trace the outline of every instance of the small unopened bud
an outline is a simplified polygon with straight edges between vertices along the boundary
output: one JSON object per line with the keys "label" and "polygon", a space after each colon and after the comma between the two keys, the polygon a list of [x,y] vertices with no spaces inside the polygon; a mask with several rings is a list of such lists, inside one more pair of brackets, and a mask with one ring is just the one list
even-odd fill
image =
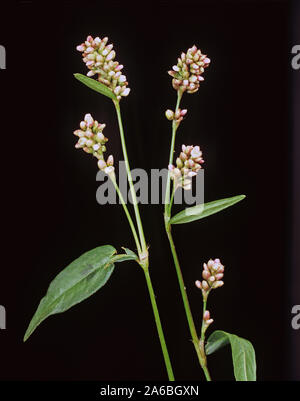
{"label": "small unopened bud", "polygon": [[107,166],[113,166],[114,162],[114,159],[112,155],[110,155],[107,160]]}
{"label": "small unopened bud", "polygon": [[220,280],[216,281],[217,282],[213,283],[213,288],[217,288],[223,286],[224,284],[224,282],[222,281],[218,281]]}
{"label": "small unopened bud", "polygon": [[182,109],[184,110],[181,110],[180,114],[182,117],[186,115],[187,111],[187,109]]}
{"label": "small unopened bud", "polygon": [[102,132],[98,132],[97,134],[97,138],[100,142],[104,141],[105,138]]}
{"label": "small unopened bud", "polygon": [[114,50],[112,50],[108,55],[106,58],[106,61],[109,61],[115,58],[116,54]]}
{"label": "small unopened bud", "polygon": [[165,115],[168,120],[170,120],[170,121],[174,119],[174,112],[172,110],[168,109],[167,111],[166,109]]}
{"label": "small unopened bud", "polygon": [[114,168],[113,166],[109,166],[105,168],[104,171],[106,174],[111,175],[109,174],[114,174]]}
{"label": "small unopened bud", "polygon": [[82,45],[79,45],[76,47],[76,51],[77,50],[81,52],[85,51],[85,47],[86,48],[84,44],[80,44]]}
{"label": "small unopened bud", "polygon": [[197,280],[195,282],[196,287],[200,289],[202,289],[202,286],[201,281]]}
{"label": "small unopened bud", "polygon": [[92,114],[86,114],[84,118],[85,121],[88,127],[91,127],[93,125],[94,121],[91,115]]}
{"label": "small unopened bud", "polygon": [[98,151],[100,147],[100,145],[98,144],[94,144],[93,146],[93,150],[96,151]]}
{"label": "small unopened bud", "polygon": [[122,91],[121,95],[124,97],[128,96],[130,92],[130,88],[126,88],[126,89]]}
{"label": "small unopened bud", "polygon": [[99,160],[98,162],[98,166],[100,170],[104,170],[107,166],[104,160]]}
{"label": "small unopened bud", "polygon": [[205,270],[202,272],[202,275],[203,279],[208,280],[210,278],[210,274],[209,271]]}
{"label": "small unopened bud", "polygon": [[209,285],[208,285],[207,281],[203,280],[202,283],[202,288],[205,290],[209,289]]}
{"label": "small unopened bud", "polygon": [[210,312],[207,310],[206,310],[203,315],[203,320],[207,320],[206,321],[210,319]]}
{"label": "small unopened bud", "polygon": [[178,157],[176,160],[176,165],[178,169],[179,167],[179,169],[183,167],[183,163],[181,159]]}
{"label": "small unopened bud", "polygon": [[117,86],[114,90],[114,93],[117,95],[119,95],[121,91],[121,86]]}
{"label": "small unopened bud", "polygon": [[120,75],[118,80],[119,80],[120,83],[126,82],[126,76],[124,75]]}

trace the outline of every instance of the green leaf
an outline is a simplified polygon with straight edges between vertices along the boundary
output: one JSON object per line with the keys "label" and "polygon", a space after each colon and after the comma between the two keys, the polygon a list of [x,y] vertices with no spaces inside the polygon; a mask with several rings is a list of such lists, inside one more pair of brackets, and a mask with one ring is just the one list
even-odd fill
{"label": "green leaf", "polygon": [[190,222],[204,218],[216,213],[222,210],[231,206],[245,198],[245,195],[239,195],[233,197],[221,199],[203,204],[200,204],[186,209],[180,212],[174,216],[170,219],[170,224],[181,224]]}
{"label": "green leaf", "polygon": [[138,260],[138,257],[135,252],[134,252],[127,248],[123,247],[121,248],[124,249],[127,255],[130,255],[134,257]]}
{"label": "green leaf", "polygon": [[85,253],[75,260],[59,273],[50,284],[45,296],[41,301],[29,325],[24,337],[25,342],[41,322],[51,315],[63,312],[87,298],[100,289],[107,281],[110,277],[114,269],[114,265],[112,261],[113,256],[116,252],[115,248],[109,245],[105,245],[96,248]]}
{"label": "green leaf", "polygon": [[90,88],[101,94],[106,96],[112,99],[113,100],[117,100],[116,96],[111,89],[110,89],[105,85],[94,79],[88,77],[84,75],[75,72],[74,76],[75,78]]}
{"label": "green leaf", "polygon": [[125,248],[123,247],[126,253],[124,254],[119,254],[114,256],[112,260],[113,263],[126,261],[127,260],[134,260],[138,261],[138,257],[134,252],[127,248]]}
{"label": "green leaf", "polygon": [[223,331],[217,330],[211,334],[209,338],[205,347],[206,354],[209,355],[216,351],[230,342],[232,353],[232,357],[235,377],[236,381],[256,381],[256,365],[255,352],[253,347],[250,341],[229,333]]}

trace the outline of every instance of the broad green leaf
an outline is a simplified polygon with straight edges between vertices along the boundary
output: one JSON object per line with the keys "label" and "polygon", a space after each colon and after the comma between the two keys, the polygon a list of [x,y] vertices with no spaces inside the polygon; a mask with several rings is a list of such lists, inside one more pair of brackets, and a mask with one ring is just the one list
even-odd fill
{"label": "broad green leaf", "polygon": [[111,89],[110,89],[105,85],[94,79],[88,77],[84,75],[75,72],[74,76],[75,78],[90,88],[96,91],[101,94],[106,96],[112,99],[113,100],[117,100],[116,96]]}
{"label": "broad green leaf", "polygon": [[256,365],[255,352],[253,347],[250,341],[229,333],[223,331],[217,330],[211,334],[209,338],[205,347],[206,354],[209,355],[216,351],[230,342],[232,353],[232,357],[235,377],[236,381],[256,381]]}
{"label": "broad green leaf", "polygon": [[174,216],[170,219],[170,224],[181,224],[190,222],[204,218],[216,213],[222,210],[231,206],[245,198],[245,195],[239,195],[233,197],[221,199],[203,204],[200,204],[186,209],[180,212]]}
{"label": "broad green leaf", "polygon": [[116,252],[115,248],[109,245],[105,245],[96,248],[85,253],[75,260],[59,273],[50,284],[45,296],[41,301],[29,325],[24,337],[25,342],[41,322],[51,315],[63,312],[87,298],[100,289],[107,281],[110,277],[114,269],[114,265],[112,261],[113,256]]}

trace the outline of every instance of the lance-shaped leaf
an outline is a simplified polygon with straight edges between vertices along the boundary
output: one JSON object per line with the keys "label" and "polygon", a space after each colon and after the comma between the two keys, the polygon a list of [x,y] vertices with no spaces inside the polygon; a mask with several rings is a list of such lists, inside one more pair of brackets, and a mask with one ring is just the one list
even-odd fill
{"label": "lance-shaped leaf", "polygon": [[45,296],[41,301],[29,325],[24,337],[25,342],[41,322],[51,315],[63,312],[87,298],[100,289],[107,281],[110,277],[114,269],[113,256],[116,252],[115,248],[109,245],[105,245],[96,248],[85,253],[75,260],[56,276],[50,284]]}
{"label": "lance-shaped leaf", "polygon": [[113,100],[117,100],[116,96],[111,89],[110,89],[105,85],[94,79],[88,77],[79,73],[75,73],[74,75],[76,79],[95,91],[112,99]]}
{"label": "lance-shaped leaf", "polygon": [[256,365],[255,352],[253,347],[250,341],[229,333],[222,331],[218,330],[213,332],[208,339],[205,349],[207,355],[211,354],[227,344],[231,345],[233,365],[234,369],[234,374],[236,381],[256,381]]}
{"label": "lance-shaped leaf", "polygon": [[227,208],[244,199],[246,195],[239,195],[233,197],[221,199],[203,204],[201,204],[191,207],[185,209],[174,216],[170,220],[170,224],[181,224],[190,222],[204,218],[219,212],[224,209]]}
{"label": "lance-shaped leaf", "polygon": [[112,261],[114,263],[121,262],[129,260],[133,260],[138,261],[138,257],[134,252],[127,248],[125,248],[123,247],[126,253],[124,254],[120,254],[113,256]]}

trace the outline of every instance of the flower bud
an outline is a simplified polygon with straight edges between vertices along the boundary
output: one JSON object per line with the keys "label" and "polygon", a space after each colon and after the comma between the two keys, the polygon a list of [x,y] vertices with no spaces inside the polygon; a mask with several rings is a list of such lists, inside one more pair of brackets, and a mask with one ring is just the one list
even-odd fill
{"label": "flower bud", "polygon": [[197,280],[195,282],[196,287],[200,289],[202,289],[202,286],[201,281]]}
{"label": "flower bud", "polygon": [[94,144],[93,147],[94,152],[95,151],[99,150],[100,146],[99,144]]}
{"label": "flower bud", "polygon": [[114,162],[114,159],[112,155],[110,155],[107,160],[107,166],[113,166]]}
{"label": "flower bud", "polygon": [[202,287],[204,290],[208,290],[209,288],[209,287],[208,283],[204,280],[202,282]]}
{"label": "flower bud", "polygon": [[91,115],[92,114],[86,114],[84,118],[84,120],[86,123],[87,127],[91,127],[93,125],[94,121]]}
{"label": "flower bud", "polygon": [[109,61],[115,58],[116,54],[114,50],[112,50],[108,55],[106,58],[106,61]]}
{"label": "flower bud", "polygon": [[202,273],[202,275],[203,279],[208,280],[210,277],[210,273],[207,271],[205,269]]}
{"label": "flower bud", "polygon": [[210,312],[207,310],[206,310],[203,315],[203,320],[207,320],[206,321],[210,319]]}
{"label": "flower bud", "polygon": [[222,281],[215,281],[217,282],[213,283],[213,288],[217,288],[223,286],[224,284],[224,282]]}
{"label": "flower bud", "polygon": [[179,169],[183,167],[183,163],[181,159],[178,157],[176,160],[176,165],[178,169],[179,167]]}
{"label": "flower bud", "polygon": [[113,166],[109,166],[105,168],[104,171],[105,173],[109,175],[114,174],[114,168]]}
{"label": "flower bud", "polygon": [[129,95],[131,89],[129,88],[127,88],[123,90],[121,94],[124,98],[125,97]]}
{"label": "flower bud", "polygon": [[86,122],[85,121],[81,121],[80,123],[80,127],[82,130],[86,129]]}
{"label": "flower bud", "polygon": [[102,132],[98,132],[96,136],[96,137],[99,142],[103,142],[105,138]]}
{"label": "flower bud", "polygon": [[166,109],[165,115],[168,120],[173,120],[174,118],[174,112],[172,110],[168,109],[167,111]]}
{"label": "flower bud", "polygon": [[98,166],[100,170],[103,170],[107,167],[105,161],[100,159],[98,162]]}

